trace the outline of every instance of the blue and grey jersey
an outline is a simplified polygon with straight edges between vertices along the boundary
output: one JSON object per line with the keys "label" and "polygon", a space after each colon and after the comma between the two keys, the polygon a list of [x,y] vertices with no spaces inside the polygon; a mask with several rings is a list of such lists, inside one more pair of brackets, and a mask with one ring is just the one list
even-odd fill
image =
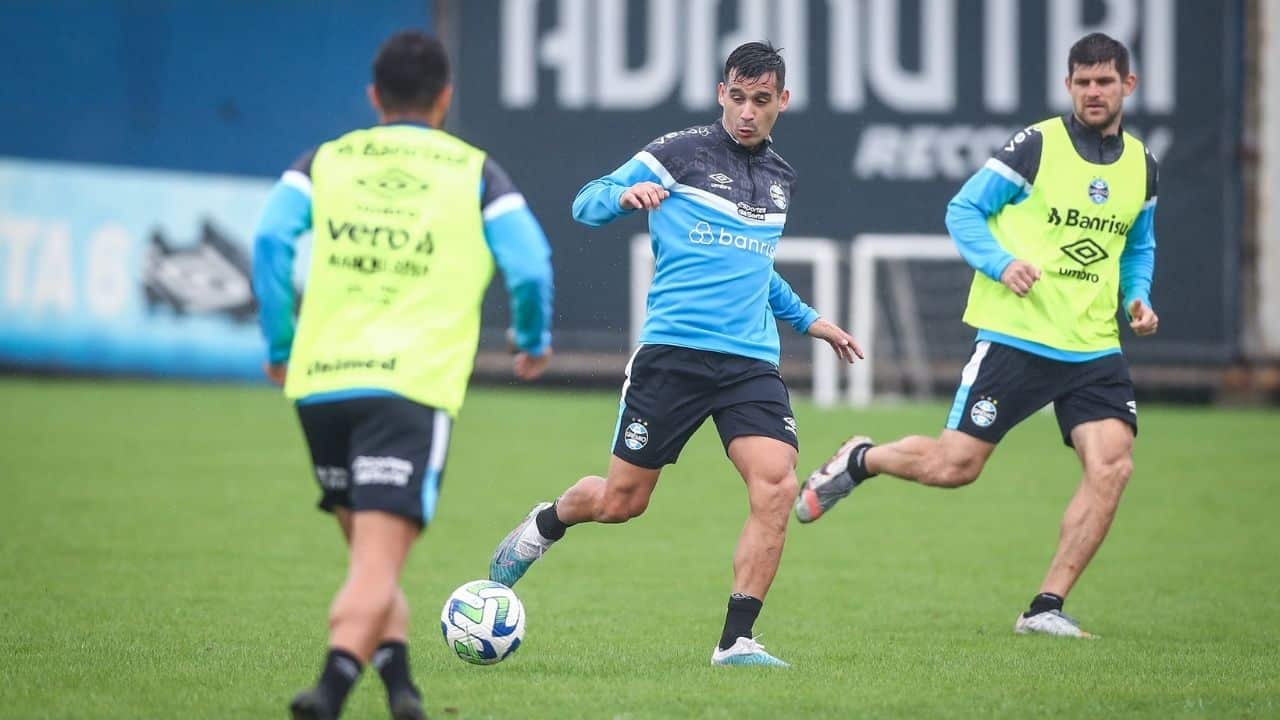
{"label": "blue and grey jersey", "polygon": [[[968,180],[947,207],[946,225],[962,256],[971,267],[997,282],[1006,268],[1015,258],[1001,247],[987,225],[987,220],[1008,204],[1016,205],[1028,197],[1039,173],[1043,140],[1041,133],[1024,131],[1004,145],[979,171]],[[1145,205],[1127,233],[1125,248],[1120,258],[1120,282],[1125,312],[1135,299],[1151,308],[1150,291],[1154,270],[1155,247],[1154,220],[1157,201],[1158,163],[1148,148],[1146,154],[1147,182]],[[1072,112],[1061,117],[1078,155],[1088,162],[1104,165],[1116,162],[1124,150],[1124,132],[1105,136],[1080,122]],[[1118,352],[1118,349],[1087,353],[1065,351],[982,329],[977,339],[994,341],[1057,360],[1083,361]]]}
{"label": "blue and grey jersey", "polygon": [[[533,356],[544,354],[549,346],[553,287],[550,249],[545,234],[507,173],[490,157],[486,156],[477,195],[482,212],[484,235],[510,295],[515,345]],[[286,170],[271,191],[254,235],[253,285],[259,302],[259,320],[268,344],[268,360],[274,364],[287,361],[295,330],[295,292],[291,275],[298,237],[311,229],[311,166],[316,150],[312,149],[302,155]],[[424,125],[423,132],[435,132]]]}
{"label": "blue and grey jersey", "polygon": [[634,211],[621,209],[620,196],[637,182],[648,181],[662,185],[671,195],[648,218],[656,273],[647,298],[647,315],[639,337],[641,343],[666,344],[737,355],[777,364],[779,360],[779,339],[774,318],[786,321],[798,332],[804,333],[818,316],[773,269],[773,257],[781,238],[796,179],[795,171],[773,149],[769,139],[754,148],[744,147],[717,122],[668,133],[656,139],[611,174],[588,183],[578,193],[572,206],[575,220],[597,227]]}

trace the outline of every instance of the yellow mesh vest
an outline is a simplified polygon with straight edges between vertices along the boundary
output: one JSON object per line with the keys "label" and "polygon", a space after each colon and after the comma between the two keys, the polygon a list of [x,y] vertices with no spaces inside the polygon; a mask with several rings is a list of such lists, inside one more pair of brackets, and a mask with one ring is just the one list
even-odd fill
{"label": "yellow mesh vest", "polygon": [[975,273],[963,319],[967,324],[1067,351],[1095,352],[1120,346],[1116,319],[1119,285],[1119,261],[1130,228],[1139,215],[1146,198],[1146,153],[1141,141],[1125,132],[1122,156],[1109,166],[1090,163],[1077,154],[1061,117],[1036,124],[1044,139],[1037,177],[1028,197],[1017,205],[1007,205],[988,220],[988,226],[1001,246],[1015,257],[1035,265],[1043,275],[1024,299],[981,273]]}
{"label": "yellow mesh vest", "polygon": [[480,306],[493,272],[493,260],[484,237],[479,195],[484,153],[443,132],[405,124],[358,130],[319,147],[312,163],[313,246],[285,390],[290,398],[357,388],[383,389],[455,414],[461,406],[474,361],[480,325]]}

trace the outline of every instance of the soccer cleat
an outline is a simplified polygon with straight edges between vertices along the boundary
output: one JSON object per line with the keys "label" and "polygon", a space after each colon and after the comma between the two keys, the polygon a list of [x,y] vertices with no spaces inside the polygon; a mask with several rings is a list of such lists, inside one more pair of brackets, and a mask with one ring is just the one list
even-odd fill
{"label": "soccer cleat", "polygon": [[427,720],[422,704],[421,699],[416,693],[407,690],[398,693],[390,701],[390,709],[393,720]]}
{"label": "soccer cleat", "polygon": [[733,645],[727,649],[722,650],[717,646],[711,658],[711,664],[718,666],[753,666],[790,667],[790,664],[771,655],[754,638],[738,637]]}
{"label": "soccer cleat", "polygon": [[332,708],[327,699],[318,688],[310,688],[297,694],[289,705],[292,720],[336,720],[339,714]]}
{"label": "soccer cleat", "polygon": [[552,505],[546,501],[535,505],[525,518],[507,535],[496,549],[492,557],[489,572],[489,579],[512,588],[534,562],[556,541],[544,539],[538,531],[535,518],[538,513]]}
{"label": "soccer cleat", "polygon": [[1028,617],[1020,613],[1015,623],[1014,630],[1015,634],[1044,634],[1053,636],[1092,639],[1100,637],[1087,632],[1081,629],[1077,621],[1059,610],[1048,610]]}
{"label": "soccer cleat", "polygon": [[811,474],[803,484],[794,506],[796,517],[802,523],[809,523],[819,518],[839,501],[848,495],[858,484],[849,473],[849,463],[853,454],[858,448],[872,445],[871,438],[864,436],[855,436],[846,441],[830,459]]}

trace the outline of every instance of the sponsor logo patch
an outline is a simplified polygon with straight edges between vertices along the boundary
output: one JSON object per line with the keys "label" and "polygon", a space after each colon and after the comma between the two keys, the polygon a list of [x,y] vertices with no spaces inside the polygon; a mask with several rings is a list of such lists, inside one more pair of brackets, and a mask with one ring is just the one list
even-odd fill
{"label": "sponsor logo patch", "polygon": [[348,488],[349,484],[349,472],[345,467],[333,466],[320,466],[315,468],[316,477],[321,487],[327,490],[344,490]]}
{"label": "sponsor logo patch", "polygon": [[798,436],[798,428],[794,417],[782,417],[786,429],[794,435]]}
{"label": "sponsor logo patch", "polygon": [[1055,207],[1051,207],[1049,215],[1045,222],[1054,226],[1077,227],[1083,230],[1090,230],[1112,234],[1121,237],[1126,236],[1130,229],[1130,224],[1118,218],[1113,214],[1109,217],[1095,217],[1083,214],[1078,209],[1070,208],[1065,211],[1065,216]]}
{"label": "sponsor logo patch", "polygon": [[407,486],[413,471],[413,463],[407,460],[395,457],[371,456],[357,456],[352,465],[355,485],[391,485],[401,487]]}
{"label": "sponsor logo patch", "polygon": [[724,227],[715,227],[704,221],[698,221],[688,233],[688,238],[692,243],[700,245],[714,245],[730,247],[766,256],[773,257],[777,246],[776,242],[734,233]]}
{"label": "sponsor logo patch", "polygon": [[767,208],[763,206],[754,206],[744,202],[737,203],[737,213],[744,218],[760,221],[764,221],[766,218]]}

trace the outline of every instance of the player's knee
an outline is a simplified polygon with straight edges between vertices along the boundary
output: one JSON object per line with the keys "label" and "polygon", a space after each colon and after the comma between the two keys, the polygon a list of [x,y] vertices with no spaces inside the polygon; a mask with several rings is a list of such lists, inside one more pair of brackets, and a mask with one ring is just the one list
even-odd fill
{"label": "player's knee", "polygon": [[623,523],[644,513],[648,505],[648,497],[626,496],[606,496],[603,501],[597,514],[596,521],[603,523]]}
{"label": "player's knee", "polygon": [[1124,490],[1133,471],[1133,462],[1131,457],[1123,456],[1095,464],[1089,474],[1094,478],[1099,492],[1109,495],[1118,495]]}
{"label": "player's knee", "polygon": [[395,612],[395,595],[394,590],[381,591],[377,588],[363,588],[357,592],[344,592],[331,607],[329,619],[330,627],[347,624],[374,625],[380,626],[385,623],[386,619]]}
{"label": "player's knee", "polygon": [[757,474],[749,478],[748,483],[753,505],[757,505],[770,508],[782,508],[788,512],[799,493],[799,486],[796,480],[794,473],[787,469],[780,469],[776,471]]}
{"label": "player's knee", "polygon": [[958,488],[973,483],[977,478],[981,469],[979,464],[968,462],[950,462],[939,465],[935,470],[932,484],[946,488]]}

